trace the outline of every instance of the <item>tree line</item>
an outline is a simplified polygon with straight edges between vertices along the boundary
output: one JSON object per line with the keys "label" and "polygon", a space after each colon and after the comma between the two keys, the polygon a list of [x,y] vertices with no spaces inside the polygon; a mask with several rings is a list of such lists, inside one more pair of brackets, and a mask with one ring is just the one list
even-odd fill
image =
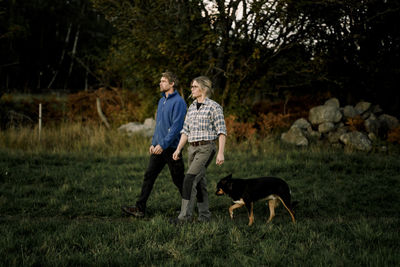
{"label": "tree line", "polygon": [[297,95],[329,93],[350,104],[362,99],[383,105],[388,112],[399,112],[400,96],[396,89],[400,83],[400,30],[398,20],[400,13],[400,2],[393,0],[337,0],[321,1],[299,0],[159,0],[155,1],[133,0],[52,0],[8,1],[0,0],[1,88],[21,90],[66,89],[72,91],[109,86],[125,88],[146,97],[157,98],[155,93],[160,73],[168,69],[177,73],[181,81],[181,93],[188,96],[190,79],[200,75],[207,75],[213,80],[215,91],[214,97],[227,110],[243,118],[249,113],[253,104],[265,99],[283,99],[287,101]]}

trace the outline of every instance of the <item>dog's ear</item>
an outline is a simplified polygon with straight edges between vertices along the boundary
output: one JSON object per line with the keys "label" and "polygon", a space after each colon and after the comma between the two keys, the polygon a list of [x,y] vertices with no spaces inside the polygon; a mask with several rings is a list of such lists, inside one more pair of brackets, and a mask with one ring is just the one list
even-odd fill
{"label": "dog's ear", "polygon": [[224,178],[226,179],[232,179],[232,174],[229,174],[229,175]]}

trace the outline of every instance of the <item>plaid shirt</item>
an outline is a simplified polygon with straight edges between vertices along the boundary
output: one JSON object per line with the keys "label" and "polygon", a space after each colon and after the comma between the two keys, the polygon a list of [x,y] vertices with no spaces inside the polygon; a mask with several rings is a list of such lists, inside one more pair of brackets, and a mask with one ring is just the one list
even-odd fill
{"label": "plaid shirt", "polygon": [[181,133],[186,134],[189,142],[216,140],[219,134],[227,134],[222,107],[218,103],[206,97],[204,102],[197,111],[197,100],[194,101],[190,106],[187,113]]}

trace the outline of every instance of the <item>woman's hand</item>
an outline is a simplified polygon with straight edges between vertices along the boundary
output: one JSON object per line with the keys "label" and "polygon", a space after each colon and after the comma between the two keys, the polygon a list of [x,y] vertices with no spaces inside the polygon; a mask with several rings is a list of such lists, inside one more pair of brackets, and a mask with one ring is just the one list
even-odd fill
{"label": "woman's hand", "polygon": [[224,163],[224,153],[220,153],[220,151],[217,155],[216,160],[216,164],[220,166],[221,165]]}
{"label": "woman's hand", "polygon": [[173,160],[177,160],[180,159],[180,155],[181,151],[180,149],[176,149],[172,156]]}

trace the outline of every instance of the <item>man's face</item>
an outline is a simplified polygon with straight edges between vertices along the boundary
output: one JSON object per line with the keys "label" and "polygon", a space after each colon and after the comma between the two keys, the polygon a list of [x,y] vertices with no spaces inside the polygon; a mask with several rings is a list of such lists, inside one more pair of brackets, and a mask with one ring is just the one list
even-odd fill
{"label": "man's face", "polygon": [[174,89],[173,88],[174,83],[170,83],[168,79],[164,77],[161,77],[160,82],[160,92],[166,92]]}

